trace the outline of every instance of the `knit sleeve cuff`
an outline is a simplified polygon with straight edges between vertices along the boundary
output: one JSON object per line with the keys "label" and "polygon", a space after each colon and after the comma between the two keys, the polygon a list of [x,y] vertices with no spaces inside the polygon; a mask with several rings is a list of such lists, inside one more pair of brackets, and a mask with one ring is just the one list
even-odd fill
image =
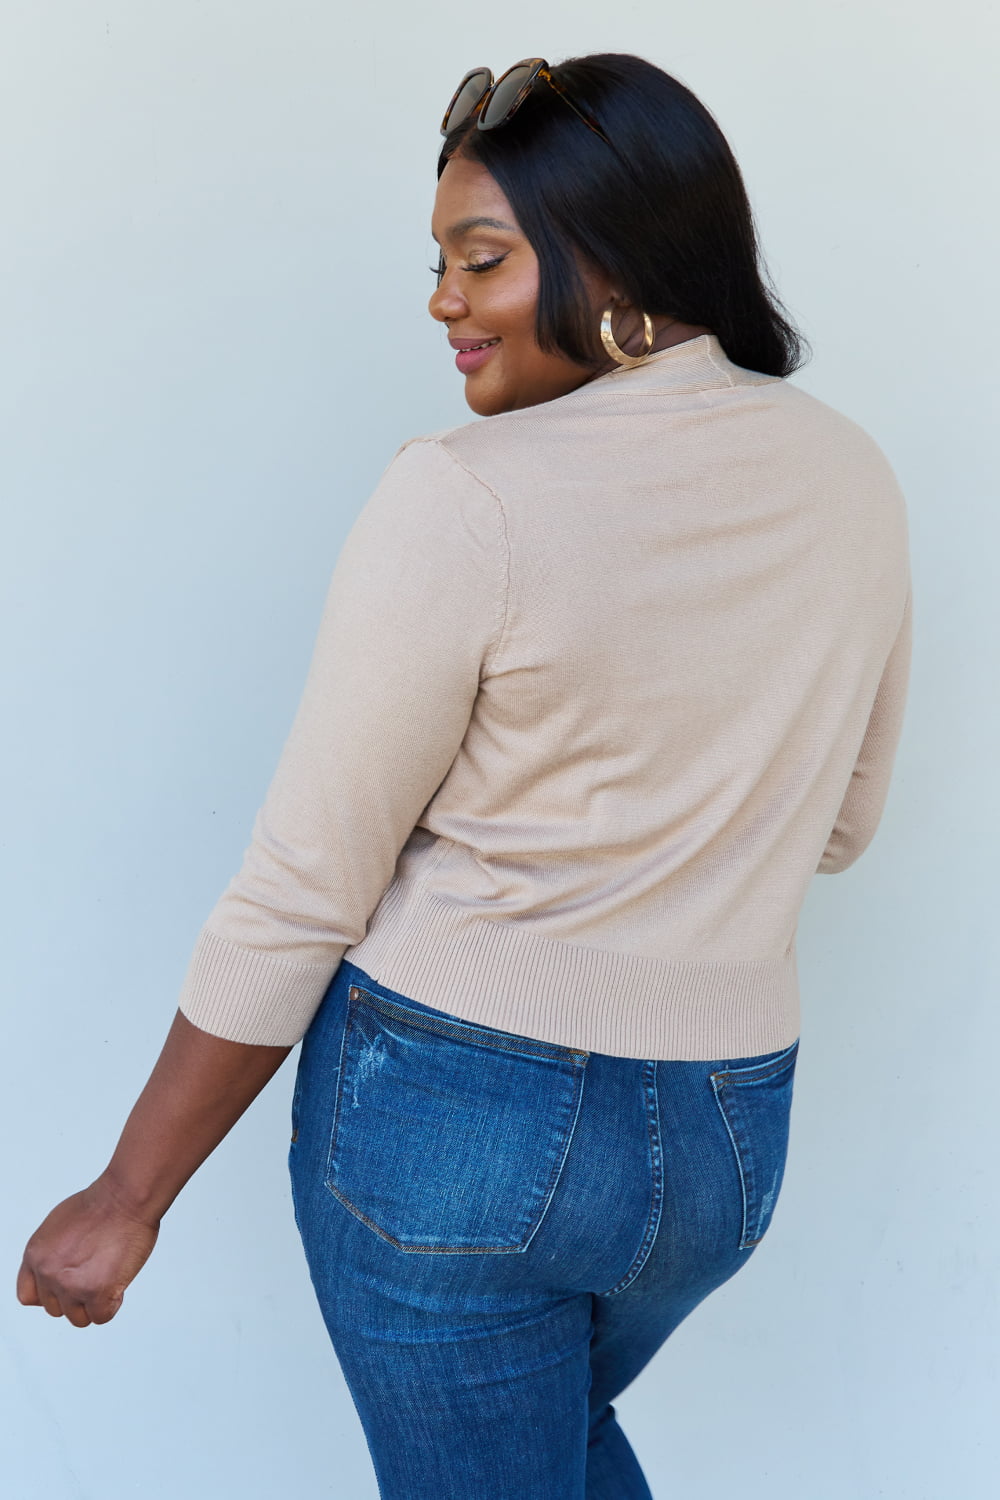
{"label": "knit sleeve cuff", "polygon": [[222,939],[205,927],[199,935],[178,1002],[182,1014],[200,1029],[227,1040],[259,1045],[292,1046],[302,1038],[340,963],[316,965],[288,961],[261,951],[248,949]]}

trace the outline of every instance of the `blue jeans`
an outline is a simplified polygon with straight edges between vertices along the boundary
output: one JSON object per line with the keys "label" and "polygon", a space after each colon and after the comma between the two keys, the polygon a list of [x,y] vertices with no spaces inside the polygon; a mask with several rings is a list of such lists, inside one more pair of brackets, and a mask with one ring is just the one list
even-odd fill
{"label": "blue jeans", "polygon": [[651,1500],[649,1487],[611,1406],[691,1309],[745,1264],[768,1227],[783,1177],[797,1043],[778,1054],[707,1062],[643,1060],[580,1051],[467,1022],[388,989],[343,961],[303,1041],[294,1096],[290,1167],[296,1217],[320,1307],[367,1439],[383,1500]]}

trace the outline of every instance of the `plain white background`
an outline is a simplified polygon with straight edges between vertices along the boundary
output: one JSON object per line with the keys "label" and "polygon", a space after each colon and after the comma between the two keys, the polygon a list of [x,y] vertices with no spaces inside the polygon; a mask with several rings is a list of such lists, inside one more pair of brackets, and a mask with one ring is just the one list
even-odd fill
{"label": "plain white background", "polygon": [[99,1172],[165,1035],[197,930],[237,865],[297,704],[329,575],[351,521],[402,440],[472,418],[441,328],[426,315],[439,115],[467,67],[606,50],[638,52],[682,78],[717,115],[744,169],[774,281],[816,350],[796,381],[865,425],[890,457],[910,502],[916,635],[909,707],[888,807],[874,845],[847,874],[813,880],[799,930],[803,1039],[786,1187],[769,1238],[747,1269],[694,1314],[616,1404],[659,1500],[739,1493],[746,1500],[947,1500],[992,1490],[998,1384],[996,1126],[998,761],[995,425],[997,382],[996,30],[986,3],[634,0],[342,8],[313,0],[3,1],[0,65],[0,211],[2,215],[3,799],[5,1050],[0,1405],[5,1491],[19,1500],[217,1500],[377,1496],[363,1435],[315,1307],[290,1208],[284,1164],[294,1058],[177,1201],[117,1320],[82,1332],[14,1301],[22,1242],[52,1205]]}

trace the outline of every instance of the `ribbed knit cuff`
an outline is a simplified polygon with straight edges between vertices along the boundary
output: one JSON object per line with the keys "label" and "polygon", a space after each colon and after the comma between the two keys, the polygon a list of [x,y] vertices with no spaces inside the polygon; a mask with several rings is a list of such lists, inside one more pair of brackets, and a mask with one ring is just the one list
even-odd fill
{"label": "ribbed knit cuff", "polygon": [[299,964],[230,943],[204,927],[199,935],[178,1002],[180,1010],[197,1027],[224,1039],[259,1045],[293,1045],[301,1039],[321,1002],[341,959],[330,965]]}

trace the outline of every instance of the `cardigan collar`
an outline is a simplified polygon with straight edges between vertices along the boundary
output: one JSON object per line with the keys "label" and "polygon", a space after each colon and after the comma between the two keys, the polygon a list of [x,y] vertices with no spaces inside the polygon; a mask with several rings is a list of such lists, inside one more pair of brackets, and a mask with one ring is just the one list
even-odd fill
{"label": "cardigan collar", "polygon": [[715,333],[706,333],[650,354],[640,365],[631,367],[621,366],[597,376],[569,393],[570,397],[624,390],[650,391],[691,391],[728,388],[740,385],[767,383],[780,378],[737,366],[728,357]]}

